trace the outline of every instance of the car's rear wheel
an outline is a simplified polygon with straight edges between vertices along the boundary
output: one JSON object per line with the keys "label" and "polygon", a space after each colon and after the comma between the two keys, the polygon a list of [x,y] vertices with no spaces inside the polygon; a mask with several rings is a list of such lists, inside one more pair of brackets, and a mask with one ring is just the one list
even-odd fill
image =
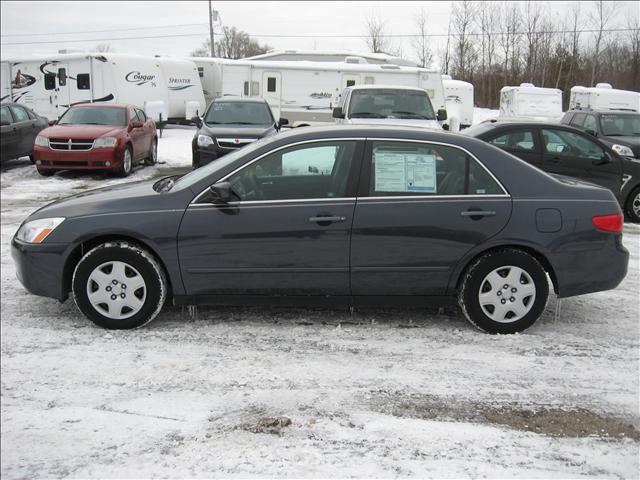
{"label": "car's rear wheel", "polygon": [[119,176],[124,177],[128,176],[131,173],[133,165],[132,150],[130,146],[127,146],[123,154],[123,159],[121,164],[117,172]]}
{"label": "car's rear wheel", "polygon": [[139,327],[153,320],[161,310],[167,295],[167,280],[163,269],[152,255],[142,248],[129,242],[106,242],[94,248],[82,257],[75,269],[72,284],[74,299],[79,309],[92,321],[99,326],[110,329],[129,329]]}
{"label": "car's rear wheel", "polygon": [[516,333],[529,328],[542,315],[548,299],[549,285],[546,273],[539,261],[526,252],[515,249],[500,249],[482,255],[466,271],[459,294],[458,301],[467,320],[478,328],[490,333]]}
{"label": "car's rear wheel", "polygon": [[632,222],[636,223],[640,223],[640,186],[635,188],[628,198],[626,204],[626,210],[627,216]]}
{"label": "car's rear wheel", "polygon": [[157,162],[157,140],[154,138],[152,142],[149,154],[145,161],[145,165],[151,166],[155,165]]}
{"label": "car's rear wheel", "polygon": [[45,169],[37,168],[37,172],[42,176],[47,177],[53,176],[56,172],[56,170],[50,169]]}

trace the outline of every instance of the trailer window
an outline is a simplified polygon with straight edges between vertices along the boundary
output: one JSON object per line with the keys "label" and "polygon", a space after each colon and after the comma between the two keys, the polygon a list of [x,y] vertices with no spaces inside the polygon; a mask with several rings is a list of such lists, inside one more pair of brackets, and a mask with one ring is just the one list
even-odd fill
{"label": "trailer window", "polygon": [[77,77],[77,89],[80,90],[89,90],[90,88],[90,77],[88,73],[84,73],[82,74],[78,74]]}
{"label": "trailer window", "polygon": [[47,90],[51,90],[55,89],[55,82],[56,74],[54,73],[46,73],[44,77],[44,81],[45,89]]}
{"label": "trailer window", "polygon": [[66,86],[67,82],[67,77],[66,68],[59,68],[58,71],[58,80],[59,86]]}
{"label": "trailer window", "polygon": [[204,68],[202,67],[198,67],[198,73],[200,78],[203,78],[204,76]]}
{"label": "trailer window", "polygon": [[259,82],[257,81],[245,81],[244,84],[244,95],[247,96],[259,96]]}
{"label": "trailer window", "polygon": [[370,76],[365,76],[364,79],[364,83],[367,84],[374,84],[375,82],[375,81],[374,77]]}
{"label": "trailer window", "polygon": [[355,85],[356,83],[356,81],[354,80],[347,80],[346,85],[346,87],[350,87]]}
{"label": "trailer window", "polygon": [[274,77],[268,77],[267,82],[267,92],[276,92],[276,78]]}

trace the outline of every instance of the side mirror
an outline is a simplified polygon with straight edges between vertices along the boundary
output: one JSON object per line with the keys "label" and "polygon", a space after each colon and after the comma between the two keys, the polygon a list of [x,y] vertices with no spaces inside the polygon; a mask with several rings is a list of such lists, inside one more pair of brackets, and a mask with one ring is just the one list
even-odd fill
{"label": "side mirror", "polygon": [[57,124],[57,120],[49,120],[48,123],[49,126],[52,126]]}
{"label": "side mirror", "polygon": [[130,128],[132,129],[141,128],[145,125],[141,122],[137,121],[134,121],[130,123]]}
{"label": "side mirror", "polygon": [[448,131],[450,130],[450,128],[448,124],[444,124],[442,127],[443,130]]}
{"label": "side mirror", "polygon": [[289,124],[289,120],[287,118],[283,118],[281,117],[278,121],[278,126],[281,127]]}
{"label": "side mirror", "polygon": [[0,121],[0,126],[6,126],[10,125],[10,122],[6,121],[7,120],[4,120]]}
{"label": "side mirror", "polygon": [[211,191],[213,198],[213,204],[227,204],[234,200],[234,197],[238,197],[234,193],[231,187],[231,183],[224,181],[226,182],[219,182],[209,187],[210,192]]}
{"label": "side mirror", "polygon": [[342,109],[341,107],[334,107],[333,110],[332,114],[333,118],[339,119],[343,119],[345,118],[345,114]]}
{"label": "side mirror", "polygon": [[437,112],[437,120],[439,121],[443,121],[447,119],[447,113],[446,109],[439,109]]}
{"label": "side mirror", "polygon": [[201,128],[203,124],[203,122],[202,118],[198,116],[195,116],[191,118],[191,122],[195,124],[198,127],[196,128]]}
{"label": "side mirror", "polygon": [[597,132],[591,129],[586,129],[585,132],[595,137],[599,136],[598,135]]}

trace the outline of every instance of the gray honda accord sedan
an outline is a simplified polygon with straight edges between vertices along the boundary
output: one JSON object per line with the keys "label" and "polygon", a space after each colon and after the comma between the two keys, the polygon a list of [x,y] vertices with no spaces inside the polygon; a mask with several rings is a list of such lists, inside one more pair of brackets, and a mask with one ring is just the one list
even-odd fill
{"label": "gray honda accord sedan", "polygon": [[30,292],[64,301],[71,291],[78,307],[90,320],[107,329],[136,328],[154,319],[169,298],[175,305],[221,304],[255,304],[353,306],[389,304],[408,305],[457,301],[467,319],[482,330],[494,333],[514,333],[528,328],[542,315],[551,287],[562,298],[615,288],[627,273],[628,253],[622,245],[622,212],[613,194],[605,189],[564,177],[554,177],[493,146],[466,136],[395,127],[336,126],[300,129],[261,139],[185,176],[98,189],[63,199],[41,208],[25,220],[11,242],[19,279]]}

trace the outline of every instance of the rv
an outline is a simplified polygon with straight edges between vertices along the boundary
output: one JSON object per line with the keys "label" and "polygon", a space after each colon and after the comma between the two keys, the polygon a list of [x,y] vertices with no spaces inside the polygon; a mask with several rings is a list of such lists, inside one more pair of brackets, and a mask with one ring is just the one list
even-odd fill
{"label": "rv", "polygon": [[577,109],[607,110],[619,110],[640,111],[640,93],[638,92],[613,89],[611,85],[607,83],[599,83],[594,87],[589,88],[581,86],[575,86],[571,88],[569,107],[570,110]]}
{"label": "rv", "polygon": [[444,92],[440,73],[421,68],[384,64],[367,64],[340,62],[274,61],[261,60],[257,61],[204,58],[194,57],[190,59],[197,65],[207,103],[216,98],[227,95],[247,97],[261,97],[269,103],[276,118],[286,117],[293,127],[333,123],[332,108],[337,105],[344,88],[359,84],[392,85],[418,87],[427,91],[434,109],[445,109]]}
{"label": "rv", "polygon": [[563,114],[562,105],[562,91],[558,89],[536,87],[532,84],[528,83],[523,83],[519,86],[506,86],[501,89],[500,94],[500,106],[498,120],[529,120],[538,121],[559,122]]}
{"label": "rv", "polygon": [[453,80],[450,75],[442,75],[442,81],[444,89],[447,114],[448,119],[447,122],[450,131],[456,132],[472,125],[473,121],[474,107],[474,86],[470,83],[458,80]]}
{"label": "rv", "polygon": [[55,120],[71,105],[88,102],[112,102],[133,104],[147,111],[154,120],[160,120],[183,121],[205,111],[205,101],[197,69],[193,62],[179,59],[108,53],[71,53],[53,55],[45,57],[3,60],[1,67],[1,101],[11,101],[23,104],[50,120]]}

